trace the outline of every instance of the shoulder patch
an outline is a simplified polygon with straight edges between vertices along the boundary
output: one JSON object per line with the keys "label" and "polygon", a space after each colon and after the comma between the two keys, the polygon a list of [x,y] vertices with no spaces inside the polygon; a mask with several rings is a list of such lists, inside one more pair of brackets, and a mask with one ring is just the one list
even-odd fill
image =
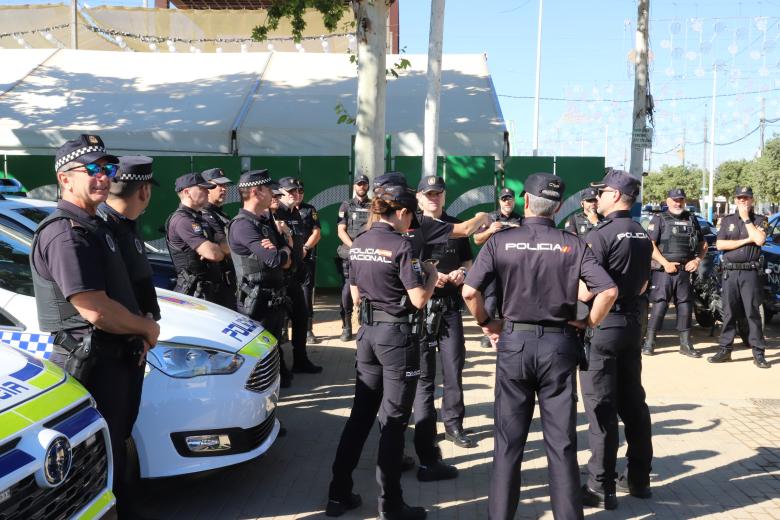
{"label": "shoulder patch", "polygon": [[410,262],[413,270],[417,273],[417,274],[422,275],[423,271],[422,272],[422,267],[418,258],[412,258]]}
{"label": "shoulder patch", "polygon": [[649,224],[647,229],[649,230],[647,231],[651,231],[655,229],[655,225],[656,224],[652,223],[650,224]]}
{"label": "shoulder patch", "polygon": [[339,211],[338,215],[340,219],[341,218],[344,218],[346,213],[343,211]]}

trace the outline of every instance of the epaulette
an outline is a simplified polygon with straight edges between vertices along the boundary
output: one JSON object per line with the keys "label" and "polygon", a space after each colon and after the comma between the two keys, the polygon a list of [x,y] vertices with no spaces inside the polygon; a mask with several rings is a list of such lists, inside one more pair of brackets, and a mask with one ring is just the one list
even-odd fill
{"label": "epaulette", "polygon": [[612,222],[612,219],[606,219],[606,218],[602,220],[593,228],[596,229],[600,229]]}

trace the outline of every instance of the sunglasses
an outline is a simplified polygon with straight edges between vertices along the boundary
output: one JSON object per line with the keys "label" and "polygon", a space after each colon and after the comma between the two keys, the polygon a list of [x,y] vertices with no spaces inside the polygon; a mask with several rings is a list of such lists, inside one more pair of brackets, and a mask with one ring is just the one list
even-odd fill
{"label": "sunglasses", "polygon": [[602,197],[604,193],[615,192],[616,192],[616,190],[608,189],[599,189],[598,192],[598,196],[601,197]]}
{"label": "sunglasses", "polygon": [[76,167],[66,171],[73,171],[78,169],[83,168],[89,176],[93,177],[101,173],[105,175],[110,178],[114,178],[118,172],[119,166],[116,164],[109,163],[102,166],[95,163],[90,163],[85,165]]}
{"label": "sunglasses", "polygon": [[358,186],[368,186],[368,182],[363,181],[355,183]]}

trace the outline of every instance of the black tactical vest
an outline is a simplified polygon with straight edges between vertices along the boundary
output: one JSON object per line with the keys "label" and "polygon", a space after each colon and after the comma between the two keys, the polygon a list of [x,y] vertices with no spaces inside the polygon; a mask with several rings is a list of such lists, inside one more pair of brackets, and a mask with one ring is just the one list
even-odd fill
{"label": "black tactical vest", "polygon": [[155,320],[160,320],[160,311],[156,292],[153,281],[153,272],[144,248],[144,243],[137,232],[136,222],[118,215],[105,204],[98,208],[97,215],[104,220],[116,239],[132,285],[139,306],[143,314],[151,313]]}
{"label": "black tactical vest", "polygon": [[[271,268],[257,258],[254,254],[248,255],[240,255],[231,250],[231,255],[236,272],[237,281],[240,285],[246,283],[252,286],[258,285],[266,289],[277,289],[286,285],[284,271],[281,267]],[[228,225],[226,230],[229,238],[231,225],[240,219],[249,221],[260,231],[262,235],[270,240],[278,247],[281,246],[275,238],[276,230],[258,218],[253,218],[240,212]]]}
{"label": "black tactical vest", "polygon": [[370,200],[366,200],[365,203],[360,202],[357,198],[353,198],[348,203],[347,228],[347,232],[351,239],[355,239],[368,221],[370,215],[369,210]]}
{"label": "black tactical vest", "polygon": [[598,225],[598,221],[596,224],[591,223],[591,222],[583,212],[579,212],[574,215],[574,221],[576,228],[576,233],[580,238],[585,239],[590,232]]}
{"label": "black tactical vest", "polygon": [[695,217],[689,214],[683,214],[679,216],[672,215],[668,210],[660,214],[664,222],[664,227],[659,240],[658,249],[667,260],[671,262],[685,262],[689,261],[695,257],[698,244],[698,238],[693,220]]}
{"label": "black tactical vest", "polygon": [[[58,208],[39,224],[33,239],[32,252],[38,247],[38,238],[41,231],[52,222],[65,219],[71,221],[75,232],[87,234],[93,239],[94,246],[100,248],[103,268],[105,272],[105,291],[108,297],[118,302],[135,314],[140,314],[124,262],[115,238],[106,225],[97,220],[86,219],[63,209]],[[55,282],[45,279],[39,275],[32,260],[35,256],[31,254],[31,269],[38,313],[39,326],[43,332],[54,332],[91,327],[90,323],[83,318],[72,304],[68,302]]]}
{"label": "black tactical vest", "polygon": [[191,248],[187,247],[180,249],[173,245],[170,239],[169,225],[172,218],[177,214],[185,215],[193,219],[194,223],[199,224],[205,238],[214,243],[213,231],[209,225],[203,221],[201,213],[181,205],[176,211],[169,216],[165,223],[166,235],[166,244],[177,274],[185,271],[203,281],[208,281],[216,283],[221,283],[221,279],[220,264],[203,260],[197,252]]}

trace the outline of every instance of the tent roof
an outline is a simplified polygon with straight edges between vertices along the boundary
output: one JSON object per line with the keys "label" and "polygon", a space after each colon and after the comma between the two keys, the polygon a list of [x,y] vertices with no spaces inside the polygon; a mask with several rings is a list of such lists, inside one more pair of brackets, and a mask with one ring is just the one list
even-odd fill
{"label": "tent roof", "polygon": [[[0,88],[0,150],[9,153],[51,153],[64,140],[84,132],[99,133],[113,151],[158,154],[319,155],[348,155],[354,126],[337,124],[336,106],[341,103],[350,114],[356,114],[357,69],[345,54],[276,53],[145,53],[57,50],[53,51],[0,49],[0,58],[5,72]],[[505,127],[494,92],[484,55],[447,55],[443,61],[439,143],[440,155],[502,155]],[[426,90],[426,56],[410,56],[411,67],[399,72],[400,78],[388,80],[386,130],[392,135],[393,155],[422,155],[424,105]],[[398,62],[399,56],[388,56],[388,64]]]}

